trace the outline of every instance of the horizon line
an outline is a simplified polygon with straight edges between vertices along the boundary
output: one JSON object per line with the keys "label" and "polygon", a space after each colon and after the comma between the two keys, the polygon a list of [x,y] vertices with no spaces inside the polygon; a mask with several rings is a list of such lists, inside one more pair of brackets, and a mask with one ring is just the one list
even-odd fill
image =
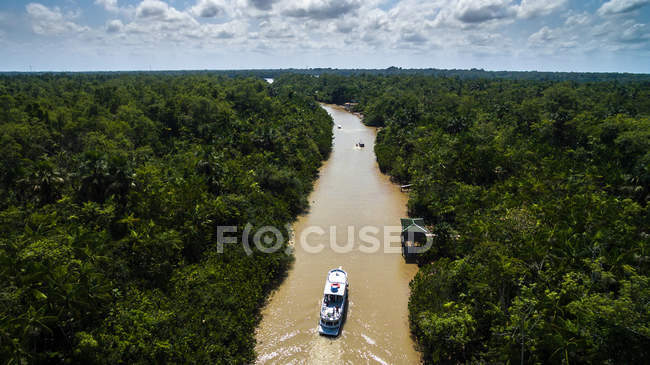
{"label": "horizon line", "polygon": [[513,73],[540,73],[559,74],[563,73],[572,74],[610,74],[633,75],[650,75],[650,72],[607,71],[578,71],[574,70],[570,71],[543,71],[532,69],[519,69],[519,70],[472,68],[438,68],[434,67],[422,68],[405,68],[397,66],[391,66],[384,68],[349,68],[327,67],[307,67],[301,68],[297,67],[277,68],[195,68],[179,69],[175,68],[163,69],[106,69],[84,70],[47,70],[49,69],[23,71],[19,70],[0,70],[1,74],[13,73],[22,74],[64,73],[124,73],[131,72],[135,73],[176,72],[232,72],[261,71],[306,71],[323,70],[346,71],[384,71],[395,70],[396,72],[405,71],[470,71],[490,73],[512,72]]}

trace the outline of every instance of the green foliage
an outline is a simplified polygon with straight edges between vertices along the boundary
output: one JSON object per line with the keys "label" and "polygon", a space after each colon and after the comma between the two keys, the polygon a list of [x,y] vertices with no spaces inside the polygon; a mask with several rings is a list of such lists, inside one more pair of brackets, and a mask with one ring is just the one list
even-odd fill
{"label": "green foliage", "polygon": [[[359,89],[348,98],[357,100],[368,125],[382,126],[374,146],[380,168],[399,182],[413,184],[408,205],[410,215],[422,217],[435,228],[434,248],[421,258],[422,267],[411,283],[410,312],[411,328],[428,363],[643,363],[650,355],[650,315],[648,303],[650,192],[649,188],[650,114],[647,101],[648,82],[599,82],[589,83],[407,76],[358,75],[340,79]],[[326,90],[337,87],[314,78],[283,76],[279,82],[301,81],[310,84],[303,88],[323,101],[334,102]]]}
{"label": "green foliage", "polygon": [[218,253],[218,226],[236,226],[240,235],[246,223],[283,227],[307,206],[307,197],[319,167],[331,149],[332,119],[311,99],[273,89],[265,82],[254,79],[229,79],[211,74],[128,74],[105,74],[0,76],[0,265],[0,361],[15,363],[251,363],[254,358],[254,329],[267,293],[280,282],[292,258],[283,252],[247,255],[240,244],[225,245],[223,253]]}

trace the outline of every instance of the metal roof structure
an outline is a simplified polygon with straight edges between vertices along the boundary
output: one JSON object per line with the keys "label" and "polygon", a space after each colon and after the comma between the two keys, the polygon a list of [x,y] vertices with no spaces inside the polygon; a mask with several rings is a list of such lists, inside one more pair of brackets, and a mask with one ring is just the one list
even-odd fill
{"label": "metal roof structure", "polygon": [[425,235],[430,233],[424,226],[424,218],[402,218],[400,219],[402,227],[402,233],[408,232],[419,233],[425,234]]}

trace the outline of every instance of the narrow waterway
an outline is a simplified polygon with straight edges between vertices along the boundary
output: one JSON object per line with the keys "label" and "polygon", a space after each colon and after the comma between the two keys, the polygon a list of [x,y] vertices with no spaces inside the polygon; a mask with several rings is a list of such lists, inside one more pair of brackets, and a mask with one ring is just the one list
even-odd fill
{"label": "narrow waterway", "polygon": [[[400,254],[398,234],[383,228],[400,226],[399,217],[405,217],[407,197],[379,171],[373,151],[376,129],[364,126],[358,117],[338,107],[325,105],[324,107],[334,120],[334,147],[329,159],[322,167],[313,192],[310,197],[311,209],[294,224],[295,240],[295,262],[286,279],[272,296],[263,311],[263,318],[257,330],[257,363],[264,364],[335,363],[362,364],[369,363],[392,364],[410,364],[419,362],[419,354],[415,351],[408,327],[408,312],[409,282],[417,271],[417,266],[405,264]],[[340,266],[348,272],[350,287],[347,317],[340,336],[335,339],[318,335],[319,308],[327,271]],[[379,244],[367,243],[371,240],[360,240],[360,232],[364,227],[370,235],[379,239]],[[390,234],[392,244],[389,248],[384,239],[384,234]],[[354,145],[361,140],[366,144],[363,149]],[[335,241],[330,239],[331,230],[335,230]],[[299,239],[308,231],[304,244]],[[318,234],[319,226],[326,234]]]}

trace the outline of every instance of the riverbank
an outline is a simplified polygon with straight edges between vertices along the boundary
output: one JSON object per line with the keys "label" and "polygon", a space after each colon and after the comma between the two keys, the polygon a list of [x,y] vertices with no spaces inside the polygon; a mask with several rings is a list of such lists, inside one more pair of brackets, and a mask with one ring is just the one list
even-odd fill
{"label": "riverbank", "polygon": [[[417,266],[404,264],[397,242],[393,253],[388,246],[371,253],[360,241],[360,231],[365,227],[376,227],[380,233],[386,227],[399,225],[399,218],[405,216],[407,196],[388,177],[379,171],[373,151],[376,129],[362,124],[359,118],[339,106],[321,105],[334,119],[334,145],[330,157],[323,165],[309,200],[312,204],[308,213],[300,217],[293,227],[296,243],[294,249],[295,261],[285,280],[272,295],[267,305],[262,311],[263,318],[256,332],[258,363],[262,364],[298,362],[319,363],[418,363],[420,358],[411,338],[408,322],[409,283],[417,270]],[[341,335],[335,339],[319,336],[317,330],[320,303],[326,271],[341,265],[350,275],[350,297],[348,314]],[[310,233],[302,244],[299,237],[320,227],[326,234]],[[355,147],[357,140],[363,140],[367,147],[360,149]],[[328,236],[334,229],[333,240]]]}

